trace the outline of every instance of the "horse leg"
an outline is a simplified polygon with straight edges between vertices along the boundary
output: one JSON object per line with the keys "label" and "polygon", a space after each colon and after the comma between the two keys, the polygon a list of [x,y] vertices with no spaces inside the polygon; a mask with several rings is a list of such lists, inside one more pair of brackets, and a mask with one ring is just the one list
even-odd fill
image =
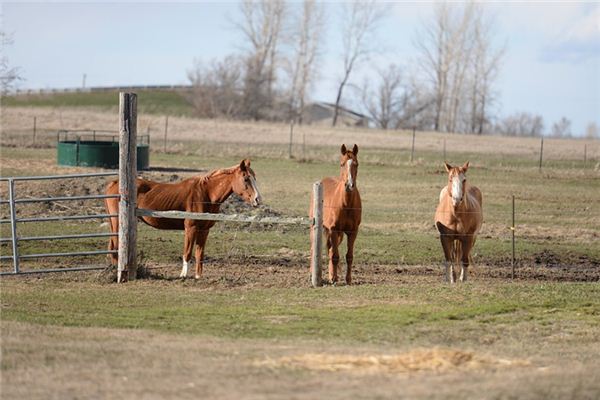
{"label": "horse leg", "polygon": [[[118,214],[118,199],[106,199],[106,208],[108,214]],[[119,228],[118,218],[116,217],[109,218],[110,229],[112,234],[118,234]],[[112,236],[109,238],[108,249],[110,251],[118,251],[118,236]],[[116,266],[118,263],[118,253],[110,253],[109,258],[111,265]]]}
{"label": "horse leg", "polygon": [[185,220],[184,225],[185,234],[184,239],[184,244],[182,260],[183,261],[182,270],[180,274],[181,279],[187,276],[189,264],[191,259],[193,247],[196,242],[197,233],[197,229],[195,224],[193,220]]}
{"label": "horse leg", "polygon": [[440,237],[441,242],[444,253],[445,261],[444,260],[445,274],[445,278],[446,282],[454,283],[452,279],[451,279],[453,271],[452,268],[452,257],[453,241],[451,237],[441,234]]}
{"label": "horse leg", "polygon": [[347,232],[347,248],[346,261],[347,265],[346,276],[346,281],[347,285],[350,285],[352,280],[351,277],[351,273],[353,261],[353,251],[354,245],[357,235],[357,231]]}
{"label": "horse leg", "polygon": [[335,284],[338,280],[339,253],[339,248],[340,240],[342,236],[339,232],[335,232],[331,229],[328,239],[329,270],[329,279],[332,284]]}
{"label": "horse leg", "polygon": [[471,248],[473,247],[474,241],[474,237],[468,237],[462,241],[462,264],[461,269],[460,278],[459,278],[461,282],[466,282],[468,273],[469,260]]}
{"label": "horse leg", "polygon": [[197,235],[196,240],[196,248],[195,252],[196,264],[195,279],[199,279],[202,273],[203,269],[203,263],[204,249],[208,235],[209,231],[208,227],[207,229],[200,230]]}

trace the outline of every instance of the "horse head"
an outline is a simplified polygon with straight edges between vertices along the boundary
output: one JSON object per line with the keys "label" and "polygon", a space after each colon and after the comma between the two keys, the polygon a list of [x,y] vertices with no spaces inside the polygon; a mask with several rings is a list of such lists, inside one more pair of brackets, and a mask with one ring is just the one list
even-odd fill
{"label": "horse head", "polygon": [[347,192],[353,191],[356,186],[356,180],[358,172],[358,161],[357,157],[358,151],[358,147],[355,143],[352,150],[348,150],[344,144],[342,144],[341,149],[340,165],[341,167],[341,177],[345,184],[345,188]]}
{"label": "horse head", "polygon": [[456,208],[463,200],[465,193],[466,173],[469,167],[469,163],[468,161],[461,167],[454,167],[447,163],[445,163],[445,167],[448,173],[448,179],[447,194],[451,197],[452,201],[452,205]]}
{"label": "horse head", "polygon": [[232,190],[245,201],[255,207],[259,206],[262,202],[262,198],[258,188],[254,172],[250,167],[251,163],[249,159],[246,159],[241,161],[238,167],[235,171],[235,177],[232,184]]}

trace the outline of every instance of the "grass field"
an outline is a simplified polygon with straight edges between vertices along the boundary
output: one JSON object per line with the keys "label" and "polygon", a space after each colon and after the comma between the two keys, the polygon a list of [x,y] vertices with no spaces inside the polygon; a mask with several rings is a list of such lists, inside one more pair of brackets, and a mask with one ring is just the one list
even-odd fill
{"label": "grass field", "polygon": [[[437,146],[442,135],[424,133],[415,162],[408,162],[407,133],[373,133],[377,139],[360,142],[358,187],[363,199],[363,222],[356,247],[354,285],[310,289],[308,277],[308,232],[302,228],[272,227],[220,223],[210,231],[204,277],[198,281],[178,279],[183,234],[138,227],[145,278],[122,285],[113,284],[113,271],[1,277],[2,398],[166,398],[441,398],[597,398],[600,393],[600,317],[600,202],[600,177],[591,155],[585,168],[576,151],[581,141],[556,141],[541,174],[527,147],[532,143],[494,139],[501,152],[473,137],[474,147],[461,149],[456,138],[448,139],[448,158],[455,164],[470,159],[469,181],[484,192],[484,227],[477,241],[470,283],[452,286],[442,283],[441,250],[432,221],[439,191],[446,181]],[[361,132],[340,130],[305,130],[311,142],[304,150],[296,144],[294,159],[288,159],[285,126],[218,122],[180,119],[182,130],[166,152],[152,152],[150,177],[162,180],[179,179],[208,170],[235,164],[250,155],[266,204],[260,211],[248,209],[233,201],[228,206],[238,211],[293,216],[306,216],[312,182],[339,171],[336,160],[340,141],[353,142]],[[12,127],[20,115],[42,114],[44,110],[15,107],[5,115],[11,122],[3,126],[3,145],[0,149],[3,176],[80,172],[88,170],[56,167],[54,149],[25,147]],[[105,178],[79,182],[18,184],[17,193],[23,196],[101,192]],[[20,235],[105,231],[100,222],[23,225]],[[23,242],[22,253],[106,247],[105,241],[88,240],[75,243]],[[101,204],[64,203],[64,207],[46,204],[31,208],[19,207],[20,215],[102,211]],[[512,194],[517,202],[517,280],[510,281],[510,226]],[[99,259],[47,259],[23,264],[29,269],[104,262]],[[192,127],[205,127],[225,132],[222,140],[194,139]],[[91,110],[88,119],[68,108],[60,112],[78,120],[110,120],[111,115]],[[410,362],[392,369],[389,359],[397,356]],[[232,135],[236,129],[250,133],[235,142]],[[1,225],[1,237],[9,235],[6,225]],[[11,254],[8,246],[2,245],[2,255]],[[6,197],[6,186],[0,186],[0,196]]]}

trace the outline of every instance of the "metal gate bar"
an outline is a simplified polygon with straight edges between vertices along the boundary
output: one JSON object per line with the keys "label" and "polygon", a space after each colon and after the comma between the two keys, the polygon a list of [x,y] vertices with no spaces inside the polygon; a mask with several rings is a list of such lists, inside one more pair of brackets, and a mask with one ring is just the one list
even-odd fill
{"label": "metal gate bar", "polygon": [[[26,237],[21,237],[17,239],[20,241],[50,240],[73,239],[87,238],[104,237],[116,237],[119,235],[116,233],[90,233],[88,234],[78,234],[68,235],[48,236]],[[12,238],[0,238],[0,243],[8,242],[12,241]]]}

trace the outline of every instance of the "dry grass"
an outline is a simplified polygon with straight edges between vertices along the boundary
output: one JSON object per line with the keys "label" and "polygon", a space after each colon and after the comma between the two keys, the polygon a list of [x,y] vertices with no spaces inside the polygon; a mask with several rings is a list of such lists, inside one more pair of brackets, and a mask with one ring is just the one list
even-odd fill
{"label": "dry grass", "polygon": [[433,348],[435,349],[415,349],[403,354],[387,355],[376,354],[366,355],[331,354],[307,354],[284,357],[274,360],[257,361],[256,365],[274,368],[298,368],[321,371],[348,372],[363,374],[430,372],[455,372],[459,370],[477,370],[502,367],[523,367],[532,365],[528,360],[514,360],[494,358],[489,356],[479,356],[472,352],[453,349]]}
{"label": "dry grass", "polygon": [[[257,122],[246,121],[242,122],[176,117],[169,117],[169,141],[184,141],[284,145],[289,143],[289,124]],[[72,129],[97,129],[116,130],[118,126],[118,113],[81,109],[18,107],[5,108],[0,116],[4,143],[18,135],[30,138],[34,115],[37,119],[37,128],[45,130]],[[534,160],[539,153],[540,143],[539,138],[510,138],[493,136],[455,135],[430,132],[419,132],[414,148],[418,151],[441,152],[444,139],[448,153],[468,151],[479,154],[530,156]],[[343,128],[331,128],[319,126],[296,126],[294,130],[295,144],[301,144],[304,136],[307,146],[339,146],[341,142],[361,144],[366,147],[405,150],[411,148],[411,132],[403,131],[390,131]],[[596,140],[562,139],[546,139],[544,143],[544,159],[549,160],[583,159],[583,146],[587,143],[587,157],[597,161],[600,157],[600,142]],[[164,137],[165,117],[152,115],[138,115],[138,133],[150,132],[152,142],[161,144]]]}

